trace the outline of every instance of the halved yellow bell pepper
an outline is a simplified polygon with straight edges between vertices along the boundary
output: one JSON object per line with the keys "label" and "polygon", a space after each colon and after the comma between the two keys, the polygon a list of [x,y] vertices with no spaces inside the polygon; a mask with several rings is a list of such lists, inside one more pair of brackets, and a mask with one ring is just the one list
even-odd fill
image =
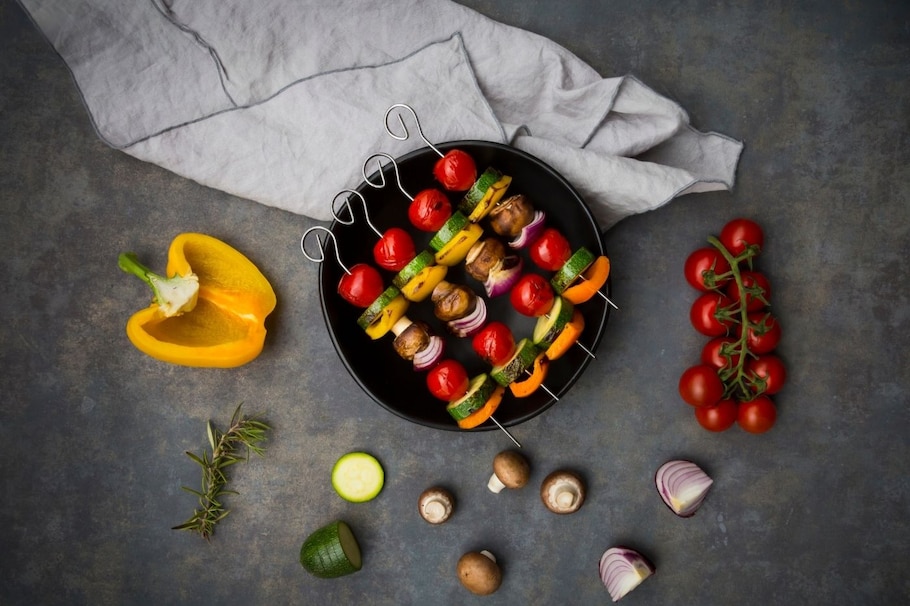
{"label": "halved yellow bell pepper", "polygon": [[469,223],[445,244],[435,255],[435,260],[437,264],[452,267],[464,260],[473,245],[479,240],[483,233],[483,229],[478,225],[474,223]]}
{"label": "halved yellow bell pepper", "polygon": [[483,197],[477,204],[472,212],[468,216],[469,221],[476,223],[485,218],[502,198],[508,189],[513,178],[505,174],[501,179],[488,188]]}
{"label": "halved yellow bell pepper", "polygon": [[[197,233],[182,233],[173,240],[168,251],[167,278],[156,275],[140,264],[133,253],[120,255],[119,265],[123,270],[138,276],[151,285],[156,295],[152,305],[135,313],[127,322],[126,333],[136,348],[157,360],[184,366],[229,368],[242,365],[256,358],[262,351],[266,334],[265,319],[275,308],[276,296],[268,280],[250,260],[231,246],[213,237]],[[176,301],[167,301],[161,284],[184,297]],[[198,282],[197,291],[192,292],[192,281]]]}
{"label": "halved yellow bell pepper", "polygon": [[401,291],[404,297],[414,302],[421,302],[431,294],[433,290],[445,277],[449,268],[445,265],[430,265],[421,270],[410,280],[402,287]]}
{"label": "halved yellow bell pepper", "polygon": [[383,307],[377,316],[364,330],[370,338],[376,340],[388,333],[407,311],[409,306],[409,301],[399,294]]}

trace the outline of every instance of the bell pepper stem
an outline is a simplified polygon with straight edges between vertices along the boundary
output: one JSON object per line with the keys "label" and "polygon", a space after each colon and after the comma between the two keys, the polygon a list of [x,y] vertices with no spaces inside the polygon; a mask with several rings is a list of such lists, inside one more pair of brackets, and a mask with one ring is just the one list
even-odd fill
{"label": "bell pepper stem", "polygon": [[192,273],[185,276],[164,277],[152,271],[141,263],[135,253],[129,252],[119,254],[118,265],[124,272],[134,275],[150,286],[154,293],[154,299],[166,317],[172,317],[192,310],[197,303],[199,287],[198,277]]}

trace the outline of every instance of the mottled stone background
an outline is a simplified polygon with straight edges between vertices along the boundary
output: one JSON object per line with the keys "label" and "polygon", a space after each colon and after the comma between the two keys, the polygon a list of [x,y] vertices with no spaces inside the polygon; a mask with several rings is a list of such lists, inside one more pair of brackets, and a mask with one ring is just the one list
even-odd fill
{"label": "mottled stone background", "polygon": [[[458,585],[454,562],[467,549],[488,548],[499,557],[506,577],[488,604],[600,604],[610,600],[597,575],[597,558],[610,545],[627,543],[652,557],[659,572],[624,600],[631,604],[893,604],[910,602],[908,461],[910,188],[910,5],[904,2],[465,1],[491,17],[552,37],[607,75],[632,74],[687,108],[695,125],[746,141],[734,192],[688,195],[652,213],[625,220],[605,235],[613,264],[613,293],[623,309],[613,315],[596,360],[568,397],[543,415],[513,429],[533,465],[532,487],[494,496],[484,487],[494,453],[511,445],[502,434],[441,432],[409,424],[373,404],[347,375],[332,348],[319,311],[315,267],[300,257],[297,240],[312,221],[219,193],[108,148],[96,136],[66,67],[11,0],[0,2],[0,455],[0,604],[479,604]],[[776,428],[761,437],[735,430],[716,436],[701,430],[675,392],[680,372],[696,360],[703,340],[687,324],[693,294],[680,273],[684,257],[730,219],[743,214],[764,225],[768,242],[759,266],[770,276],[789,374]],[[122,325],[146,299],[141,284],[119,272],[116,255],[131,248],[152,266],[164,268],[167,243],[180,231],[210,232],[244,251],[270,278],[280,298],[262,357],[238,370],[201,370],[164,365],[139,353],[127,341]],[[198,470],[182,451],[202,449],[207,419],[223,424],[240,401],[274,425],[266,456],[234,469],[232,511],[210,543],[169,529],[189,516],[195,501],[179,487],[198,484]],[[330,582],[309,577],[296,562],[300,543],[311,530],[337,517],[350,522],[364,550],[364,570]],[[655,467],[674,456],[695,459],[717,480],[695,518],[679,520],[667,511],[650,483]],[[388,483],[376,501],[358,505],[345,504],[331,489],[328,473],[337,456],[354,449],[370,450],[384,463]],[[565,466],[581,471],[590,486],[589,501],[577,515],[556,518],[541,507],[535,489],[550,470]],[[429,527],[416,516],[416,495],[434,482],[449,486],[460,500],[457,515],[443,527]]]}

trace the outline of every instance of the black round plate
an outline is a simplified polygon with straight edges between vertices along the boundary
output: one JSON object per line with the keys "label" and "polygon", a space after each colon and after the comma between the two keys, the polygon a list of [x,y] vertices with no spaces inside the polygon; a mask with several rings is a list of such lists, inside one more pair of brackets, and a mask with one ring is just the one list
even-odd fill
{"label": "black round plate", "polygon": [[[411,363],[397,356],[392,346],[393,334],[372,341],[355,322],[362,312],[337,295],[337,285],[344,271],[335,261],[335,252],[326,241],[325,260],[320,267],[319,293],[326,324],[337,352],[348,371],[369,396],[392,413],[418,424],[445,430],[460,430],[445,410],[445,403],[433,397],[425,385],[426,372],[415,372]],[[509,146],[481,141],[458,141],[435,146],[443,151],[458,147],[473,156],[480,172],[490,165],[513,178],[506,196],[521,193],[528,195],[536,208],[547,213],[547,225],[561,230],[574,250],[583,245],[597,255],[606,254],[598,224],[577,191],[559,174],[537,158]],[[513,426],[540,414],[564,396],[592,360],[582,348],[574,345],[562,358],[552,362],[544,385],[550,393],[542,388],[527,398],[515,398],[508,389],[494,417],[504,426]],[[386,186],[379,190],[364,182],[357,190],[366,198],[370,222],[381,231],[394,226],[406,229],[413,237],[418,251],[426,248],[432,234],[414,229],[407,217],[408,199],[398,188],[392,164],[387,162],[383,169]],[[352,197],[354,224],[348,225],[334,220],[331,226],[342,262],[349,266],[362,262],[375,265],[371,251],[379,238],[367,224],[360,201]],[[447,339],[445,357],[458,359],[472,377],[490,368],[476,356],[468,339],[460,339],[449,334],[442,323],[433,316],[430,300],[411,304],[406,315],[413,320],[422,320]],[[439,156],[427,147],[398,158],[397,163],[402,188],[413,197],[422,189],[439,187],[431,172]],[[587,323],[579,342],[593,352],[599,343],[609,318],[609,306],[598,296],[579,306]],[[511,328],[516,341],[531,335],[536,320],[517,314],[506,295],[487,300],[488,320],[501,320]],[[482,285],[466,274],[462,264],[450,269],[445,280],[470,286],[478,296],[486,296]],[[534,271],[548,278],[553,274],[537,268],[523,250],[524,272]],[[450,192],[449,197],[455,208],[462,195]],[[395,274],[381,270],[388,286]],[[497,428],[489,421],[477,429],[486,430]],[[378,169],[370,179],[371,184],[380,182]],[[338,215],[348,218],[345,210]]]}

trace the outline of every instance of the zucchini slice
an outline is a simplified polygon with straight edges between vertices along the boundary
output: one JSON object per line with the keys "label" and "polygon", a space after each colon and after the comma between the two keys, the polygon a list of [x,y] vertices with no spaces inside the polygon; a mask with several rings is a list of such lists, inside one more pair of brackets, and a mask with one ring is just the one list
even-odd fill
{"label": "zucchini slice", "polygon": [[447,412],[457,421],[461,421],[469,416],[476,411],[482,408],[497,387],[496,382],[488,375],[484,373],[475,377],[470,381],[467,393],[461,397],[449,403],[446,407]]}
{"label": "zucchini slice", "polygon": [[333,487],[340,496],[347,501],[357,503],[369,501],[379,494],[384,484],[384,470],[376,458],[369,454],[362,452],[350,452],[338,459],[332,470],[331,478]]}
{"label": "zucchini slice", "polygon": [[584,247],[580,247],[556,273],[551,280],[551,284],[557,294],[561,294],[567,288],[595,261],[596,256]]}
{"label": "zucchini slice", "polygon": [[464,196],[458,207],[459,210],[466,215],[470,215],[477,205],[483,198],[487,191],[491,186],[502,178],[502,174],[496,169],[492,167],[488,167],[478,178],[473,185]]}
{"label": "zucchini slice", "polygon": [[418,254],[393,278],[392,282],[395,287],[401,289],[422,270],[435,262],[433,253],[427,250],[423,250]]}
{"label": "zucchini slice", "polygon": [[506,386],[520,378],[523,373],[533,364],[536,357],[540,350],[530,339],[524,338],[517,343],[515,351],[510,359],[501,365],[495,367],[491,370],[490,374],[496,382],[503,386]]}
{"label": "zucchini slice", "polygon": [[456,210],[431,239],[429,243],[430,248],[437,252],[440,250],[467,225],[468,219],[465,215]]}
{"label": "zucchini slice", "polygon": [[572,320],[574,308],[572,303],[558,295],[554,300],[553,305],[548,313],[539,317],[535,326],[532,337],[534,343],[543,348],[549,347],[567,324]]}

